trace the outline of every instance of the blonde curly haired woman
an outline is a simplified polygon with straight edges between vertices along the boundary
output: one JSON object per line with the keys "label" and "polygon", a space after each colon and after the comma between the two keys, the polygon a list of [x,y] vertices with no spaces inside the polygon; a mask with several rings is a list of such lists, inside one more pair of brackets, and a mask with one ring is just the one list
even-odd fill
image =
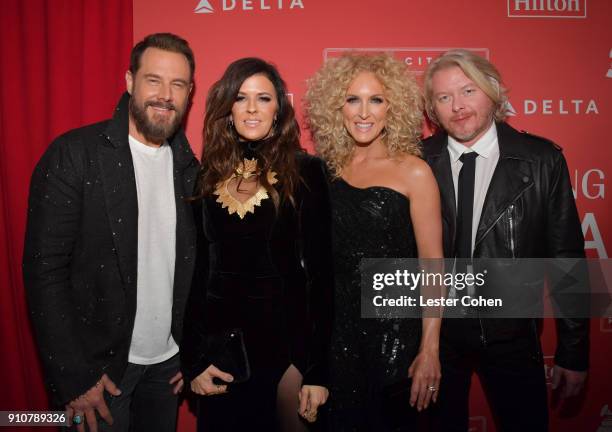
{"label": "blonde curly haired woman", "polygon": [[[310,81],[305,100],[307,122],[318,153],[326,162],[331,174],[331,188],[335,274],[335,321],[332,346],[329,420],[331,430],[409,430],[415,427],[416,413],[435,401],[440,379],[440,366],[438,352],[440,318],[404,319],[360,319],[360,258],[441,258],[443,253],[439,193],[435,179],[427,164],[421,159],[420,140],[422,120],[421,96],[415,80],[404,64],[389,55],[348,55],[328,60]],[[394,405],[387,400],[389,387],[406,394],[406,405]]]}

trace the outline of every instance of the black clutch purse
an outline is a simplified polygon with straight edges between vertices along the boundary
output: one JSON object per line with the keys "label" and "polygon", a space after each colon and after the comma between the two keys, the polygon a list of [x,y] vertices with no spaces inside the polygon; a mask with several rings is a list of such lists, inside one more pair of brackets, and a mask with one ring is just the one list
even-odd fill
{"label": "black clutch purse", "polygon": [[[234,379],[231,384],[237,384],[247,381],[250,377],[251,372],[242,330],[240,329],[233,329],[208,336],[208,350],[210,363],[222,371],[231,374]],[[218,384],[229,384],[214,377],[213,383]]]}
{"label": "black clutch purse", "polygon": [[383,409],[386,419],[393,430],[402,430],[402,426],[414,424],[416,417],[416,409],[410,406],[410,399],[412,380],[411,378],[406,377],[382,388]]}

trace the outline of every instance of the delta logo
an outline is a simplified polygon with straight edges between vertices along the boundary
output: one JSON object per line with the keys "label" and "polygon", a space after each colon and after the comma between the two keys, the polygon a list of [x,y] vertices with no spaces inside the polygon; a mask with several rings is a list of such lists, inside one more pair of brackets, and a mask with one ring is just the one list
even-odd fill
{"label": "delta logo", "polygon": [[600,111],[595,99],[589,99],[568,98],[564,99],[526,99],[516,102],[514,106],[510,101],[506,101],[506,111],[508,116],[515,116],[521,114],[526,116],[535,115],[599,115]]}
{"label": "delta logo", "polygon": [[583,19],[587,17],[587,13],[586,0],[507,0],[508,17],[515,18],[574,18]]}
{"label": "delta logo", "polygon": [[[411,71],[417,75],[423,74],[431,62],[445,52],[455,48],[447,47],[421,48],[403,48],[399,47],[377,48],[355,48],[324,48],[323,53],[324,60],[330,58],[339,57],[348,52],[363,54],[372,54],[389,53],[406,64]],[[487,59],[489,59],[489,48],[465,48]]]}
{"label": "delta logo", "polygon": [[212,6],[211,0],[200,0],[195,8],[194,13],[199,14],[213,14],[217,10],[222,12],[241,11],[253,11],[257,10],[262,11],[293,9],[304,9],[304,0],[217,0],[214,2],[216,5],[216,9]]}

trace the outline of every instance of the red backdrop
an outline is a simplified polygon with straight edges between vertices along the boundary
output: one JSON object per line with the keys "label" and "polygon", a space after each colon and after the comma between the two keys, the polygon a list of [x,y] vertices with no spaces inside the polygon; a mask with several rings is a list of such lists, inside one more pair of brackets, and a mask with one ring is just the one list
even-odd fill
{"label": "red backdrop", "polygon": [[[125,85],[123,77],[129,63],[129,55],[132,45],[132,3],[124,0],[27,0],[1,0],[0,5],[0,333],[0,384],[0,410],[48,409],[40,368],[29,326],[21,275],[21,269],[29,180],[34,166],[52,139],[66,130],[109,117]],[[29,428],[17,428],[22,432]]]}
{"label": "red backdrop", "polygon": [[[107,118],[124,88],[123,79],[132,42],[151,32],[172,31],[188,39],[197,55],[196,92],[186,131],[196,152],[202,152],[200,135],[206,90],[230,62],[240,57],[255,55],[275,62],[287,81],[299,116],[306,80],[321,64],[323,59],[347,48],[392,51],[415,71],[422,71],[432,57],[449,47],[475,48],[498,66],[510,91],[510,104],[517,114],[509,119],[514,126],[553,139],[565,149],[587,241],[587,251],[590,257],[606,258],[611,245],[610,203],[606,195],[609,171],[607,124],[610,120],[612,73],[611,29],[612,3],[605,0],[474,0],[464,3],[439,0],[380,0],[373,2],[346,0],[132,0],[53,1],[47,0],[3,0],[0,12],[0,222],[0,331],[2,335],[0,378],[6,385],[0,397],[0,409],[45,409],[47,405],[38,364],[27,319],[20,269],[28,183],[32,168],[52,138],[70,128]],[[551,414],[552,431],[602,431],[612,423],[609,364],[612,352],[612,317],[592,320],[592,372],[584,398]],[[472,431],[484,432],[495,430],[479,384],[475,379],[472,401]],[[555,344],[554,326],[547,321],[544,332],[546,363],[550,366]],[[179,431],[193,430],[194,418],[182,404]],[[306,132],[302,144],[313,148]]]}

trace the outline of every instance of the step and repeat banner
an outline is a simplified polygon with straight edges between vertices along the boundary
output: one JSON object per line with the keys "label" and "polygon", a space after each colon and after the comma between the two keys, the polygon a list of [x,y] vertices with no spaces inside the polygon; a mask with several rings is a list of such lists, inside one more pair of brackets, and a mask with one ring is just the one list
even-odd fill
{"label": "step and repeat banner", "polygon": [[[301,103],[307,80],[326,59],[348,51],[389,52],[401,59],[418,75],[422,75],[429,62],[449,48],[469,48],[490,59],[501,72],[509,92],[510,125],[552,139],[564,149],[586,239],[587,255],[592,258],[607,258],[612,249],[612,211],[608,188],[612,167],[610,155],[612,92],[612,0],[474,0],[463,2],[451,0],[190,0],[134,0],[134,41],[150,33],[164,31],[175,32],[188,40],[196,55],[196,88],[187,126],[187,134],[197,154],[202,152],[201,133],[206,92],[231,61],[248,56],[261,57],[276,64],[287,83],[299,118],[303,125]],[[612,317],[592,320],[591,372],[585,395],[568,403],[556,403],[551,396],[551,431],[612,431]],[[495,428],[478,379],[473,380],[470,432],[492,432]],[[556,339],[553,321],[545,321],[543,340],[547,376],[550,381]],[[180,430],[193,430],[194,420],[185,402],[180,412]],[[302,140],[304,148],[313,149],[308,132],[304,130]]]}

